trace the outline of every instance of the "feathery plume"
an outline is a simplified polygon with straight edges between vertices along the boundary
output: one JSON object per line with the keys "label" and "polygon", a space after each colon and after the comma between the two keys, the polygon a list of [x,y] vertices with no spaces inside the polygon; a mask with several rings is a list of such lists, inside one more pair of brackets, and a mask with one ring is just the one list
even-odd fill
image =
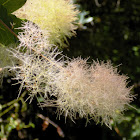
{"label": "feathery plume", "polygon": [[58,92],[57,102],[59,115],[64,114],[71,117],[71,119],[76,118],[77,114],[82,118],[86,118],[87,120],[92,119],[94,119],[96,123],[100,122],[105,124],[109,127],[111,128],[111,119],[112,119],[116,120],[121,118],[123,111],[127,109],[127,105],[133,100],[133,98],[130,94],[131,87],[127,89],[127,77],[123,75],[119,75],[118,71],[117,73],[117,68],[114,68],[111,63],[107,62],[107,63],[100,62],[102,63],[96,62],[94,61],[92,65],[91,66],[87,65],[86,60],[82,60],[81,58],[77,58],[68,63],[64,70],[60,70],[60,72],[56,73],[56,77],[54,81],[55,85],[55,92]]}
{"label": "feathery plume", "polygon": [[[119,74],[116,67],[115,69],[110,62],[105,63],[103,62],[99,63],[94,61],[91,65],[87,65],[87,61],[80,58],[73,59],[65,58],[62,54],[57,48],[53,48],[47,41],[47,37],[44,37],[38,29],[39,28],[33,28],[35,30],[30,29],[29,22],[24,25],[22,35],[20,32],[19,36],[21,43],[18,47],[18,51],[13,51],[13,55],[21,61],[21,65],[15,67],[11,67],[12,70],[15,70],[16,74],[16,78],[21,85],[20,92],[23,87],[30,91],[30,96],[32,97],[35,95],[40,94],[44,99],[44,106],[57,106],[59,115],[63,114],[67,117],[68,115],[73,120],[78,116],[82,118],[86,118],[87,120],[92,119],[97,123],[105,124],[111,128],[111,119],[115,120],[121,118],[123,112],[127,109],[127,105],[133,100],[133,96],[130,93],[131,87],[127,88],[127,81],[128,77]],[[29,53],[24,53],[20,52],[21,46],[25,47],[27,49],[36,50]],[[29,41],[26,41],[26,37],[31,37]],[[40,49],[39,50],[40,46],[48,49]],[[55,100],[49,97],[55,97]],[[30,23],[31,27],[32,28],[32,23]],[[38,38],[34,39],[34,36]]]}
{"label": "feathery plume", "polygon": [[74,35],[75,35],[75,29],[77,28],[76,23],[78,11],[76,9],[75,5],[70,2],[70,0],[27,0],[27,1],[24,6],[19,9],[12,14],[14,14],[18,17],[20,18],[24,18],[31,21],[35,23],[45,32],[45,30],[49,31],[50,35],[49,37],[49,41],[53,44],[58,44],[62,46],[66,40],[67,43],[67,41],[66,37],[70,37],[69,38]]}
{"label": "feathery plume", "polygon": [[21,84],[19,94],[20,94],[22,89],[25,88],[31,93],[30,95],[31,99],[38,94],[39,94],[46,99],[48,96],[52,96],[52,83],[56,73],[58,72],[60,68],[56,65],[61,65],[61,62],[59,62],[55,60],[56,58],[60,53],[55,49],[53,50],[51,49],[45,54],[46,56],[50,61],[48,61],[44,58],[42,57],[38,54],[33,54],[29,55],[26,53],[22,53],[18,51],[14,50],[12,52],[13,56],[20,60],[21,64],[18,66],[16,66],[10,67],[12,71],[13,71],[16,73],[16,77],[13,79],[17,80],[17,83]]}
{"label": "feathery plume", "polygon": [[45,51],[51,47],[50,42],[48,40],[49,36],[49,32],[48,34],[46,30],[46,35],[43,35],[43,30],[40,29],[37,25],[30,21],[26,21],[28,22],[22,22],[22,26],[16,29],[22,30],[18,33],[18,38],[20,42],[21,43],[17,46],[18,50],[23,50],[21,51],[29,50],[28,54],[29,53],[31,53],[32,49],[38,52],[39,53],[45,52]]}
{"label": "feathery plume", "polygon": [[[99,117],[96,117],[97,120],[95,121],[99,122],[104,123],[108,126],[111,127],[111,119],[118,120],[116,119],[121,119],[123,113],[128,107],[127,105],[133,100],[133,96],[130,93],[130,89],[131,91],[132,87],[127,87],[128,82],[127,84],[128,77],[124,75],[120,75],[118,72],[117,68],[112,66],[113,65],[109,62],[106,63],[102,62],[101,63],[97,62],[94,61],[91,67],[91,73],[92,85],[91,83],[92,94],[91,98],[93,98],[93,103],[95,104],[96,114]],[[92,113],[89,115],[92,116]]]}

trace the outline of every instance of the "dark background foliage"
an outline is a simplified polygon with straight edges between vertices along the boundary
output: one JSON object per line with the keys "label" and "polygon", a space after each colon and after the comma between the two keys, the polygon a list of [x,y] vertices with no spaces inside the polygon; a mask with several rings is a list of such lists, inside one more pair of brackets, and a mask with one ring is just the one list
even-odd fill
{"label": "dark background foliage", "polygon": [[[80,10],[79,19],[81,22],[77,31],[77,36],[69,39],[70,46],[63,50],[66,55],[70,57],[76,57],[80,56],[83,58],[89,57],[89,63],[93,60],[105,60],[103,61],[111,60],[115,67],[119,65],[119,70],[130,77],[130,81],[129,86],[134,85],[132,92],[132,94],[137,95],[135,100],[132,103],[133,106],[137,108],[137,110],[130,108],[125,114],[125,120],[121,122],[116,123],[112,122],[113,129],[111,130],[105,126],[97,125],[92,121],[85,127],[86,120],[78,118],[73,123],[68,117],[65,123],[65,119],[63,116],[59,121],[58,117],[56,120],[55,108],[45,108],[41,109],[37,104],[37,100],[35,98],[30,105],[28,101],[23,103],[21,99],[18,103],[18,108],[14,106],[9,112],[1,117],[0,121],[1,129],[0,138],[3,138],[4,135],[8,137],[9,140],[18,140],[22,139],[27,140],[39,140],[50,139],[57,140],[61,139],[72,140],[86,139],[109,140],[120,140],[124,139],[129,140],[140,140],[140,80],[139,82],[140,74],[140,0],[131,0],[127,1],[119,0],[74,0]],[[16,33],[18,32],[14,28],[19,27],[22,21],[13,15],[11,13],[20,7],[25,3],[25,0],[0,0],[0,19],[11,29]],[[11,101],[17,98],[19,85],[15,86],[10,85],[15,82],[10,80],[11,77],[5,76],[3,84],[0,90],[0,105],[6,104]],[[44,132],[42,129],[43,120],[37,117],[38,113],[42,114],[48,117],[57,124],[61,127],[65,134],[65,138],[60,138],[56,130],[53,126],[49,125],[47,129]],[[1,22],[0,24],[0,43],[6,45],[17,43],[17,40]],[[13,26],[9,23],[14,23],[13,22],[17,24]],[[20,120],[18,125],[14,123]],[[25,95],[24,100],[29,96]],[[4,128],[5,133],[1,132]],[[94,20],[87,20],[92,18]],[[13,122],[10,120],[13,119]],[[88,13],[84,13],[88,11]]]}

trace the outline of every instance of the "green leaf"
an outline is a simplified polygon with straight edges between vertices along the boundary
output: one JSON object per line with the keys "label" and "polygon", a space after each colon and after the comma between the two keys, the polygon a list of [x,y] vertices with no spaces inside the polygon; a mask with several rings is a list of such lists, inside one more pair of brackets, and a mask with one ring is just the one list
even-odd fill
{"label": "green leaf", "polygon": [[[21,24],[21,20],[17,18],[15,18],[17,17],[11,14],[9,14],[8,15],[7,10],[4,6],[0,5],[0,43],[5,45],[6,46],[10,44],[13,44],[17,42],[17,38],[9,31],[11,30],[16,33],[17,35],[18,31],[16,30],[14,31],[14,28],[19,27]],[[16,25],[11,25],[14,24]]]}
{"label": "green leaf", "polygon": [[8,16],[7,11],[1,4],[0,6],[0,21],[1,19],[0,26],[0,43],[4,44],[5,45],[9,45],[7,44],[13,43],[14,39],[15,41],[14,37],[2,23],[2,22],[6,24],[6,26],[10,27],[10,22],[13,20]]}
{"label": "green leaf", "polygon": [[1,0],[0,3],[0,5],[4,6],[7,10],[8,13],[11,13],[15,11],[21,7],[25,4],[26,0]]}
{"label": "green leaf", "polygon": [[35,124],[31,122],[30,121],[28,125],[33,128],[35,128]]}

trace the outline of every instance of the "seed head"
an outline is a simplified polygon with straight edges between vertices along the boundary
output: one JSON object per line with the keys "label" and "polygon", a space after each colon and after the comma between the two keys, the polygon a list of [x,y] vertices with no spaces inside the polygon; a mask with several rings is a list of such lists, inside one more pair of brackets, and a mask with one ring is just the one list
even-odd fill
{"label": "seed head", "polygon": [[[106,63],[102,62],[101,63],[97,62],[94,61],[92,66],[91,67],[91,80],[92,78],[91,87],[92,90],[91,95],[91,99],[93,99],[93,103],[95,104],[96,115],[99,116],[95,118],[98,119],[95,121],[103,123],[110,127],[111,125],[110,126],[111,119],[116,120],[116,119],[120,119],[122,117],[122,113],[127,109],[128,105],[133,99],[132,94],[131,96],[130,91],[132,87],[127,88],[127,83],[128,77],[124,75],[120,75],[118,72],[117,68],[113,67],[111,63],[109,62]],[[92,116],[92,113],[89,115]],[[95,116],[94,113],[93,116]]]}
{"label": "seed head", "polygon": [[[20,92],[22,88],[26,88],[32,94],[30,94],[32,98],[35,95],[40,94],[44,99],[44,106],[58,106],[58,115],[64,114],[74,120],[78,114],[80,118],[85,118],[88,120],[93,119],[97,123],[105,124],[111,128],[111,119],[115,120],[120,119],[123,113],[127,108],[127,105],[134,99],[130,94],[131,86],[129,89],[127,86],[127,77],[118,73],[117,68],[114,68],[110,62],[105,63],[103,62],[99,63],[94,61],[91,65],[87,65],[87,61],[80,58],[73,59],[65,58],[62,54],[57,48],[53,48],[48,42],[48,38],[44,36],[39,28],[35,25],[33,23],[27,22],[19,29],[23,29],[23,32],[20,33],[19,36],[20,43],[18,47],[18,51],[13,50],[13,55],[21,61],[21,65],[10,68],[16,71],[16,78],[21,85]],[[26,52],[24,53],[19,51],[22,47],[25,49],[30,50],[30,53]],[[32,53],[32,47],[34,51]]]}
{"label": "seed head", "polygon": [[21,18],[25,18],[37,24],[41,29],[45,31],[46,30],[50,32],[49,40],[50,40],[52,44],[57,44],[61,45],[65,43],[63,42],[66,41],[66,37],[70,37],[74,35],[75,33],[75,31],[74,31],[77,27],[75,23],[76,23],[77,17],[78,12],[75,7],[70,1],[71,0],[27,0],[27,1],[24,6],[13,13],[14,14],[18,17]]}
{"label": "seed head", "polygon": [[55,61],[55,59],[59,54],[60,53],[55,50],[50,49],[46,54],[46,57],[51,61],[48,61],[44,58],[37,54],[35,55],[34,53],[30,55],[26,53],[22,53],[18,51],[13,50],[12,52],[14,57],[18,58],[21,62],[22,63],[18,66],[15,66],[11,67],[11,71],[12,70],[16,73],[16,77],[13,79],[17,80],[17,83],[21,84],[19,94],[23,88],[25,88],[30,92],[30,96],[33,97],[38,95],[39,93],[45,100],[46,98],[49,103],[49,99],[48,96],[52,96],[52,85],[55,74],[59,71],[59,67],[57,65],[61,66],[61,62]]}
{"label": "seed head", "polygon": [[20,42],[21,43],[17,46],[18,50],[28,50],[28,54],[30,51],[30,54],[32,49],[38,52],[38,53],[42,53],[44,52],[51,47],[51,46],[48,40],[49,36],[49,33],[47,33],[47,30],[45,36],[43,34],[43,30],[40,29],[37,25],[30,21],[26,21],[28,22],[23,22],[21,27],[18,28],[16,28],[21,30],[18,35],[18,38]]}
{"label": "seed head", "polygon": [[55,85],[56,83],[55,90],[59,93],[58,96],[57,102],[59,109],[58,107],[58,112],[60,115],[64,113],[66,116],[70,116],[72,119],[76,118],[77,114],[82,118],[86,118],[87,120],[92,119],[93,119],[98,123],[100,122],[105,124],[109,127],[111,127],[111,119],[115,120],[119,118],[120,119],[122,115],[121,115],[126,108],[126,104],[127,106],[132,100],[133,99],[130,93],[131,88],[127,88],[127,77],[123,75],[121,75],[117,72],[117,68],[114,68],[111,63],[105,63],[93,62],[92,66],[87,65],[86,60],[84,60],[77,58],[79,59],[75,59],[70,62],[69,61],[66,67],[65,66],[65,71],[63,70],[56,74],[56,78],[54,81]]}

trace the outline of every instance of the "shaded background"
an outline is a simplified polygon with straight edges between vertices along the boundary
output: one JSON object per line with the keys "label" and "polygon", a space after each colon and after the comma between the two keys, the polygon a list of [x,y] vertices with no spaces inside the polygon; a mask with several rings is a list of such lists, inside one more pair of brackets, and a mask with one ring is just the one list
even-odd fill
{"label": "shaded background", "polygon": [[[140,0],[131,0],[127,1],[119,0],[75,0],[77,7],[81,12],[78,16],[80,24],[77,33],[76,37],[72,37],[69,41],[69,47],[63,49],[64,54],[72,58],[80,56],[83,58],[89,57],[89,63],[93,60],[105,60],[103,61],[111,60],[115,67],[119,65],[119,70],[130,77],[129,86],[134,85],[132,92],[133,95],[137,95],[135,100],[131,103],[137,110],[131,108],[125,112],[125,119],[126,120],[114,123],[112,120],[112,130],[111,130],[105,126],[97,125],[92,121],[85,127],[86,120],[78,118],[73,122],[68,118],[66,119],[62,116],[60,120],[57,118],[55,113],[56,109],[54,108],[45,108],[41,109],[37,104],[37,100],[35,98],[30,105],[28,101],[24,102],[22,99],[18,102],[14,102],[13,108],[9,109],[9,111],[0,117],[0,137],[1,139],[5,137],[10,140],[22,140],[20,139],[29,140],[43,140],[47,139],[58,140],[62,139],[69,140],[89,139],[102,140],[140,140],[140,70]],[[10,14],[20,7],[25,3],[25,0],[10,0],[5,5],[4,0],[0,0],[0,18],[15,32],[10,23],[16,22],[16,25],[14,27],[20,26],[21,20]],[[7,104],[13,100],[17,98],[18,93],[19,85],[15,86],[10,85],[15,82],[10,80],[11,78],[8,74],[4,74],[3,84],[0,89],[0,104],[2,105]],[[42,114],[48,117],[57,124],[61,127],[64,132],[65,136],[63,139],[58,134],[55,127],[50,124],[43,132],[42,128],[43,120],[37,117],[38,113]],[[0,22],[0,43],[7,45],[17,42],[16,38],[6,30],[4,26]],[[0,106],[0,114],[7,109],[10,105],[5,108]],[[29,96],[25,95],[24,100]],[[3,60],[0,59],[1,65]],[[5,31],[1,29],[4,27]]]}

